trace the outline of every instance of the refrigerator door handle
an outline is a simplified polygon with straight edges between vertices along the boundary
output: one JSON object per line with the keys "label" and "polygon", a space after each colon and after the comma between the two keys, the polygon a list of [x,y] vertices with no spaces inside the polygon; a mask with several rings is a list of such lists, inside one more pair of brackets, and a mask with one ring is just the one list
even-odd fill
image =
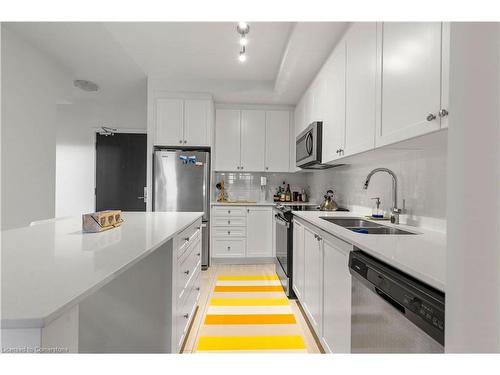
{"label": "refrigerator door handle", "polygon": [[[208,197],[210,186],[209,165],[209,160],[211,159],[209,159],[205,161],[204,166],[204,178],[205,184],[203,194],[203,199],[204,215],[203,219],[205,220],[209,220],[209,210]],[[207,158],[210,158],[209,154]]]}

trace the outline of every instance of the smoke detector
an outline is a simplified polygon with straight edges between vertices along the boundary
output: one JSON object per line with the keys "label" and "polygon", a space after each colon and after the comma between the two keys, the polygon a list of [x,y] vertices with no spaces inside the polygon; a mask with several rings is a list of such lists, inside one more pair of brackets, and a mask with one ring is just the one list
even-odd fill
{"label": "smoke detector", "polygon": [[91,81],[85,80],[74,80],[74,86],[79,88],[85,91],[90,92],[94,92],[98,91],[99,87],[97,84]]}

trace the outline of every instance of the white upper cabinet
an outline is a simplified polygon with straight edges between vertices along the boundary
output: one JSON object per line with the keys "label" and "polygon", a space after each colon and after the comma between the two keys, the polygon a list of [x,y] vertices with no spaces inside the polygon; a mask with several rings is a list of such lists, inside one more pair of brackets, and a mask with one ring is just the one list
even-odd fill
{"label": "white upper cabinet", "polygon": [[176,146],[180,145],[195,146],[210,146],[213,117],[213,102],[209,99],[160,98],[156,99],[155,104],[156,108],[154,144],[160,146]]}
{"label": "white upper cabinet", "polygon": [[273,257],[273,222],[272,209],[267,207],[248,207],[247,210],[246,246],[246,257]]}
{"label": "white upper cabinet", "polygon": [[294,135],[296,136],[302,132],[305,128],[306,127],[305,112],[305,104],[304,106],[305,101],[303,97],[297,105],[294,112],[295,133]]}
{"label": "white upper cabinet", "polygon": [[160,98],[156,100],[156,108],[155,139],[154,144],[163,146],[182,145],[184,141],[184,132],[183,128],[184,124],[184,100],[182,99]]}
{"label": "white upper cabinet", "polygon": [[265,119],[266,123],[266,128],[265,167],[265,172],[288,172],[290,167],[289,163],[290,147],[290,142],[287,141],[290,139],[290,111],[267,111]]}
{"label": "white upper cabinet", "polygon": [[213,107],[211,101],[200,99],[187,99],[184,103],[184,143],[189,146],[210,146],[211,136],[211,125],[213,121]]}
{"label": "white upper cabinet", "polygon": [[263,171],[265,166],[265,152],[266,116],[265,111],[259,110],[243,110],[241,113],[241,160],[240,169],[246,171],[254,172]]}
{"label": "white upper cabinet", "polygon": [[336,48],[328,60],[323,69],[324,92],[322,96],[321,117],[323,124],[322,163],[324,163],[332,161],[341,156],[340,150],[345,148],[345,64],[346,57],[345,42],[342,41]]}
{"label": "white upper cabinet", "polygon": [[215,163],[216,170],[225,171],[230,171],[239,170],[240,166],[240,117],[241,111],[232,109],[217,109],[216,114],[216,129],[215,152]]}
{"label": "white upper cabinet", "polygon": [[442,61],[442,24],[427,22],[401,23],[389,22],[381,25],[382,51],[382,117],[380,125],[377,130],[376,145],[380,146],[407,139],[440,129],[441,89],[442,79],[441,75]]}
{"label": "white upper cabinet", "polygon": [[310,123],[314,121],[313,109],[314,103],[314,83],[310,88],[305,94],[303,99],[304,101],[304,124],[302,130],[304,130]]}
{"label": "white upper cabinet", "polygon": [[353,25],[346,34],[346,107],[345,148],[341,154],[345,156],[373,149],[375,145],[376,94],[377,84],[377,55],[377,23],[361,22]]}
{"label": "white upper cabinet", "polygon": [[215,170],[220,171],[269,172],[290,172],[290,146],[289,142],[290,136],[290,111],[286,110],[232,109],[217,109],[216,114],[215,161]]}

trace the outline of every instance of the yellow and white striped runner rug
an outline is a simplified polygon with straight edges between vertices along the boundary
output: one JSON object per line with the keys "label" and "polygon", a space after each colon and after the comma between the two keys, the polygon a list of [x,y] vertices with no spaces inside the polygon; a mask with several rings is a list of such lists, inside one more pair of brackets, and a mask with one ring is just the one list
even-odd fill
{"label": "yellow and white striped runner rug", "polygon": [[277,276],[273,275],[243,275],[239,276],[229,275],[218,275],[214,289],[200,332],[196,352],[307,352],[301,328],[298,324]]}

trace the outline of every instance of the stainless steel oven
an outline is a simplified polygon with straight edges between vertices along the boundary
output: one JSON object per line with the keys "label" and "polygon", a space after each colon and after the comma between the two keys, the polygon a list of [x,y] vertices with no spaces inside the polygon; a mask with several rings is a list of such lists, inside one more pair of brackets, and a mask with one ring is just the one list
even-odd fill
{"label": "stainless steel oven", "polygon": [[291,219],[292,215],[284,212],[277,208],[275,208],[274,213],[275,237],[276,258],[277,260],[276,271],[287,296],[291,298],[295,298],[292,288],[292,274],[293,234],[292,221]]}

